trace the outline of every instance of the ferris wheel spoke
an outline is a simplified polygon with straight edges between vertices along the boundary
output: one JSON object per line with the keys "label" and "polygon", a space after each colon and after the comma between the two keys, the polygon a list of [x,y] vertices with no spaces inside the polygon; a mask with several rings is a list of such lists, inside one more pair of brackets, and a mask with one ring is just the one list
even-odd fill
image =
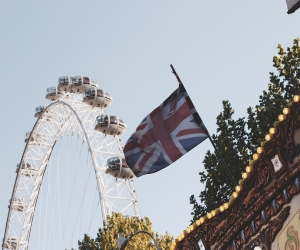
{"label": "ferris wheel spoke", "polygon": [[46,231],[46,225],[48,217],[48,205],[49,197],[50,181],[50,170],[52,165],[50,160],[48,175],[47,192],[46,208],[45,222],[44,229],[43,244],[43,249],[45,249],[45,245]]}
{"label": "ferris wheel spoke", "polygon": [[88,235],[90,230],[91,225],[94,215],[94,208],[96,199],[97,187],[96,185],[95,188],[93,201],[93,204],[91,212],[91,217],[88,230],[87,233]]}
{"label": "ferris wheel spoke", "polygon": [[[53,199],[51,199],[51,219],[51,223],[50,228],[52,228],[53,229],[49,232],[52,233],[52,231],[54,235],[53,239],[54,243],[54,249],[56,245],[56,240],[54,226],[54,214],[53,216],[54,210],[54,199],[57,195],[57,189],[59,195],[59,189],[58,185],[59,181],[60,160],[61,154],[61,144],[60,142],[57,148],[57,156],[56,171],[55,186]],[[60,208],[58,205],[58,211],[59,209],[58,216],[60,216]],[[51,238],[51,233],[50,236],[48,239],[48,245]],[[58,204],[59,202],[59,196],[58,198]]]}
{"label": "ferris wheel spoke", "polygon": [[[78,162],[76,167],[76,171],[75,178],[73,183],[72,188],[70,199],[70,200],[67,213],[66,219],[63,232],[62,238],[63,238],[65,233],[66,225],[69,215],[70,207],[72,203],[71,202],[74,192],[75,184],[76,182],[78,169],[79,165],[79,161],[76,162]],[[80,158],[82,150],[82,145],[81,144],[81,149],[79,155]],[[77,152],[78,150],[78,142],[77,144]],[[78,157],[78,153],[77,156]],[[78,160],[78,158],[76,159]]]}

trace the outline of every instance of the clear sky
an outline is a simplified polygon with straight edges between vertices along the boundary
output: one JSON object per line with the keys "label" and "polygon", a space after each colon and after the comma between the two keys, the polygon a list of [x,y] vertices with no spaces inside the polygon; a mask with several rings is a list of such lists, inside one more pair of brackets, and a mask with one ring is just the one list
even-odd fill
{"label": "clear sky", "polygon": [[[0,1],[0,65],[1,87],[0,109],[2,134],[1,139],[0,184],[0,235],[4,233],[8,201],[10,199],[15,177],[15,165],[19,162],[25,145],[23,141],[25,133],[31,130],[35,121],[33,114],[36,106],[49,103],[43,98],[46,88],[55,85],[60,76],[69,75],[86,75],[91,77],[112,94],[114,102],[107,112],[119,115],[126,121],[128,129],[122,138],[124,144],[142,119],[177,88],[177,82],[168,65],[173,64],[185,86],[199,113],[211,134],[216,132],[216,117],[222,110],[222,100],[229,99],[235,110],[236,118],[246,116],[246,107],[256,105],[258,98],[269,82],[269,73],[272,69],[272,57],[276,54],[278,42],[284,46],[291,46],[294,38],[299,37],[300,10],[288,16],[285,0],[243,1],[181,1],[175,0],[155,1],[78,1],[74,0],[56,1]],[[192,207],[189,203],[190,194],[198,195],[204,187],[199,181],[199,171],[203,170],[202,162],[206,151],[213,148],[207,140],[169,167],[155,174],[141,177],[135,181],[142,216],[148,216],[152,220],[154,230],[162,234],[167,231],[176,237],[190,224]]]}

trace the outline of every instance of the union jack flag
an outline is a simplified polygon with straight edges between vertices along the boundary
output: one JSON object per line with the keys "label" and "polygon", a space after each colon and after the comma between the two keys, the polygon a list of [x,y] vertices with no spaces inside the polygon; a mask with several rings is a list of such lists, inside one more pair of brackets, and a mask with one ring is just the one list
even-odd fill
{"label": "union jack flag", "polygon": [[196,110],[183,85],[180,83],[178,89],[173,92],[163,103],[149,114],[145,118],[137,128],[135,133],[128,140],[124,148],[124,152],[127,163],[137,177],[139,177],[145,174],[150,174],[158,171],[170,165],[186,153],[203,141],[209,136],[206,128]]}

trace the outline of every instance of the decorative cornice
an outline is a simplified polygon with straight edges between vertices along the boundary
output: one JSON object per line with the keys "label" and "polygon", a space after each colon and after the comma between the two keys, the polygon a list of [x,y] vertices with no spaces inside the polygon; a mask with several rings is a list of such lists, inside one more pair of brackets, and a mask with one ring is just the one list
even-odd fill
{"label": "decorative cornice", "polygon": [[282,227],[289,214],[290,210],[290,206],[286,206],[280,213],[276,218],[270,221],[268,226],[260,232],[258,236],[247,244],[248,245],[244,247],[244,250],[252,250],[255,246],[259,244],[262,246],[263,250],[271,250],[270,246],[273,241],[274,241],[275,237],[278,232]]}
{"label": "decorative cornice", "polygon": [[[300,154],[300,145],[293,145],[294,130],[300,128],[300,96],[294,96],[294,103],[290,104],[288,108],[284,108],[282,114],[277,117],[279,121],[275,123],[275,127],[270,129],[265,138],[266,142],[262,143],[262,147],[257,148],[257,153],[253,154],[253,159],[246,168],[246,172],[242,173],[243,178],[233,194],[231,200],[198,220],[192,225],[187,228],[177,239],[171,248],[180,249],[199,249],[198,242],[200,238],[209,250],[211,246],[215,245],[214,249],[229,249],[230,245],[234,242],[235,250],[239,249],[241,245],[246,243],[250,237],[258,233],[262,226],[268,223],[269,219],[280,211],[283,205],[287,203],[294,195],[300,192],[299,184],[300,182],[300,159],[291,168],[285,162],[291,164],[294,158]],[[278,171],[274,171],[274,168],[270,160],[275,155],[279,158],[283,166]],[[269,186],[271,180],[276,180],[270,187]]]}

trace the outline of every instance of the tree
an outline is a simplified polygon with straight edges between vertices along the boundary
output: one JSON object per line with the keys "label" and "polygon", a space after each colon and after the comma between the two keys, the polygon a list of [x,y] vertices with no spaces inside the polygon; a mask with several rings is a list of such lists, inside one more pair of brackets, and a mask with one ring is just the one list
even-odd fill
{"label": "tree", "polygon": [[[286,51],[279,43],[278,48],[278,55],[273,57],[273,65],[276,69],[276,73],[270,72],[270,82],[268,85],[268,90],[263,92],[259,97],[259,103],[254,108],[250,107],[247,110],[247,120],[245,117],[234,120],[233,117],[234,111],[229,101],[223,101],[223,110],[217,118],[217,133],[211,136],[228,166],[231,170],[237,183],[241,178],[241,174],[251,159],[252,154],[257,150],[255,149],[264,142],[264,137],[268,132],[269,128],[275,126],[274,123],[277,119],[278,114],[282,113],[282,109],[287,106],[294,96],[300,94],[300,38],[295,39],[291,48],[288,47]],[[200,172],[200,182],[205,184],[205,190],[201,191],[199,196],[200,201],[199,204],[193,194],[190,198],[190,202],[193,206],[192,216],[193,217],[191,222],[195,222],[199,218],[228,201],[234,189],[234,187],[215,153],[207,151],[203,162],[205,171]]]}
{"label": "tree", "polygon": [[[133,217],[129,218],[125,218],[122,214],[118,213],[113,213],[112,216],[108,216],[105,224],[104,222],[103,228],[100,228],[95,239],[90,238],[86,233],[83,240],[78,242],[79,248],[81,250],[118,250],[117,243],[118,238],[120,233],[124,233],[124,237],[128,237],[130,233],[136,232],[140,230],[145,230],[152,234],[159,246],[163,250],[167,250],[171,249],[171,245],[174,240],[172,236],[167,233],[163,236],[157,234],[159,233],[154,233],[152,229],[152,224],[149,218],[145,217],[142,219],[138,219]],[[138,234],[131,239],[127,244],[126,248],[132,250],[139,250],[146,249],[157,250],[149,235],[143,234]]]}

